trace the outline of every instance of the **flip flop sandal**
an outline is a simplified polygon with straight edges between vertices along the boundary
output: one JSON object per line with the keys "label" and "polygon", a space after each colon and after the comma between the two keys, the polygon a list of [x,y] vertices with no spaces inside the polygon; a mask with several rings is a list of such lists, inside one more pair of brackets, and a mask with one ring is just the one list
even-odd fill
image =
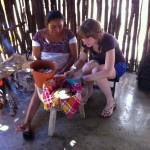
{"label": "flip flop sandal", "polygon": [[28,130],[30,131],[24,131],[23,134],[23,138],[26,140],[33,140],[34,139],[34,135],[31,129]]}
{"label": "flip flop sandal", "polygon": [[[103,115],[100,114],[99,116],[103,118],[110,118],[115,110],[116,108],[116,104],[113,104],[110,108],[106,109],[105,109],[101,112],[103,112]],[[112,109],[112,114],[111,112]],[[108,116],[105,116],[106,115]]]}

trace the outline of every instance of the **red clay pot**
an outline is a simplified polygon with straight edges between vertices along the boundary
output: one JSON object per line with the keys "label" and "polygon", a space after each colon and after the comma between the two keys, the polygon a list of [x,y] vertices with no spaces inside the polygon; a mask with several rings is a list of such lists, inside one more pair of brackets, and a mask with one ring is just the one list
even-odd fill
{"label": "red clay pot", "polygon": [[[32,71],[32,73],[35,83],[37,86],[38,87],[42,88],[44,82],[48,80],[53,78],[56,70],[57,69],[55,65],[50,61],[46,60],[37,60],[33,62],[30,64],[30,67]],[[43,73],[36,71],[40,69],[51,69],[52,71],[47,73]]]}

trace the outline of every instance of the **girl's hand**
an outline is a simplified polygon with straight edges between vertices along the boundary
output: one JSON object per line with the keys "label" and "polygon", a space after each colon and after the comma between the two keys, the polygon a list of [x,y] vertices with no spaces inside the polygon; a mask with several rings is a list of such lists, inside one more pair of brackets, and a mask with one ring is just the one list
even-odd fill
{"label": "girl's hand", "polygon": [[75,74],[74,70],[70,70],[64,73],[64,77],[72,77],[73,79],[74,75],[74,72]]}
{"label": "girl's hand", "polygon": [[77,77],[73,78],[75,80],[79,83],[84,83],[84,80],[82,75],[81,77]]}

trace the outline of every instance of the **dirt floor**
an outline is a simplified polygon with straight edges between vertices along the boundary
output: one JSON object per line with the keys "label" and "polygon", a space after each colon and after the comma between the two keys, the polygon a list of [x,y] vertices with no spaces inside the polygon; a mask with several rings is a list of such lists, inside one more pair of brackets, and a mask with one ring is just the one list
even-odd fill
{"label": "dirt floor", "polygon": [[[53,137],[48,137],[49,111],[44,111],[42,103],[34,118],[32,124],[32,128],[34,132],[35,137],[33,141],[25,141],[22,136],[22,133],[16,133],[14,129],[15,125],[23,123],[25,117],[26,109],[30,100],[33,90],[32,86],[27,88],[21,86],[21,85],[16,88],[15,99],[17,106],[17,111],[15,116],[10,116],[9,111],[9,107],[8,102],[2,111],[0,111],[0,150],[34,150],[32,149],[41,150],[107,150],[150,150],[150,146],[149,142],[150,136],[150,92],[147,90],[139,89],[137,85],[136,74],[127,72],[120,80],[116,87],[115,98],[117,104],[117,108],[112,116],[108,119],[104,119],[99,117],[99,113],[103,110],[106,101],[105,97],[101,91],[95,88],[92,101],[88,101],[88,102],[85,106],[86,118],[81,120],[79,112],[76,113],[72,119],[67,119],[66,115],[62,112],[58,112],[57,116],[56,127],[55,133]],[[23,74],[21,71],[21,77],[20,82],[27,75],[26,79],[28,79],[29,83],[32,85],[32,81],[28,73]]]}

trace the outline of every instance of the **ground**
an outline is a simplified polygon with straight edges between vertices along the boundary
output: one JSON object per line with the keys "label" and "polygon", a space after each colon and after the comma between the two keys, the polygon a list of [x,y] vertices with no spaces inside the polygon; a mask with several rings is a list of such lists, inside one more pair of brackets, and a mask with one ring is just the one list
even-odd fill
{"label": "ground", "polygon": [[16,90],[18,91],[16,101],[18,107],[16,115],[13,117],[9,115],[9,107],[10,106],[6,105],[5,110],[0,112],[0,149],[7,150],[34,150],[32,149],[41,150],[106,150],[150,150],[150,146],[149,142],[150,136],[150,94],[149,90],[141,89],[137,86],[136,74],[127,72],[121,79],[117,85],[115,95],[115,99],[117,104],[117,108],[111,118],[107,119],[100,118],[98,115],[103,109],[105,105],[105,97],[101,91],[95,88],[92,101],[89,101],[85,106],[86,118],[81,120],[79,112],[76,113],[72,119],[68,119],[63,112],[58,112],[56,124],[56,128],[55,133],[53,137],[49,137],[48,133],[49,111],[44,111],[42,103],[32,122],[32,126],[35,136],[34,141],[25,141],[22,136],[22,133],[16,133],[13,126],[23,123],[25,117],[26,109],[30,100],[31,94],[32,96],[32,91],[28,91],[23,89]]}

